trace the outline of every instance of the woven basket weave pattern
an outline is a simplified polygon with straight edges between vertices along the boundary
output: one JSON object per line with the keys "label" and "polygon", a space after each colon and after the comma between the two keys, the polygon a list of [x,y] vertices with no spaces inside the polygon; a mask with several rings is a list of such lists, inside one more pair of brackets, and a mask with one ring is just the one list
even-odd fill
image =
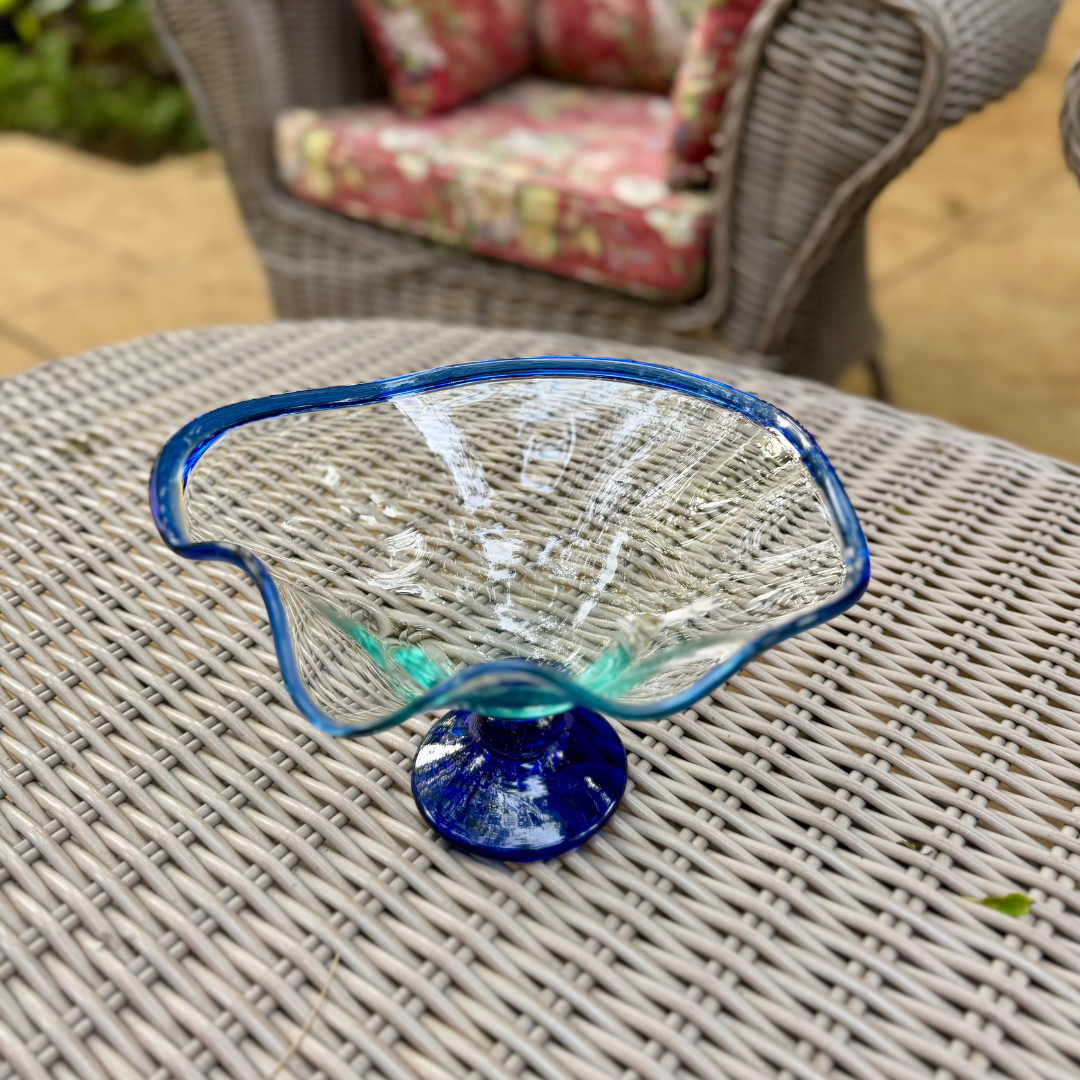
{"label": "woven basket weave pattern", "polygon": [[[157,338],[46,366],[2,384],[0,437],[0,1078],[263,1078],[277,1076],[438,1080],[449,1078],[866,1078],[1068,1078],[1080,1062],[1080,820],[1075,805],[1080,773],[1080,472],[995,441],[779,376],[640,348],[633,355],[718,376],[769,398],[811,428],[840,472],[867,529],[875,574],[867,596],[846,616],[773,650],[694,709],[658,723],[620,726],[632,760],[630,790],[611,824],[584,848],[553,862],[516,867],[455,854],[422,825],[409,793],[409,766],[424,718],[374,737],[336,741],[309,728],[284,695],[258,593],[233,567],[177,560],[159,543],[147,510],[147,471],[164,438],[196,414],[235,399],[496,356],[626,352],[610,342],[384,322],[205,331]],[[1031,915],[1016,919],[964,899],[1020,891],[1033,898]]]}

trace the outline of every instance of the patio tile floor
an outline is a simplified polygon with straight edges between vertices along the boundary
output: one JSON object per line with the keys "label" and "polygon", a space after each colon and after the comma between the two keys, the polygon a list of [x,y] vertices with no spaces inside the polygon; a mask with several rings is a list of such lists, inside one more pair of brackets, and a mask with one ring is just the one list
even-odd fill
{"label": "patio tile floor", "polygon": [[259,263],[246,236],[219,157],[210,151],[141,168],[126,167],[26,135],[0,135],[0,373],[10,373],[42,360],[157,331],[221,323],[248,323],[270,320],[272,311]]}
{"label": "patio tile floor", "polygon": [[[1044,61],[1018,91],[942,135],[925,154],[878,199],[870,218],[870,254],[876,306],[885,332],[883,355],[898,404],[1080,463],[1080,187],[1064,167],[1056,125],[1065,73],[1080,44],[1080,0],[1065,0]],[[97,159],[42,140],[7,133],[0,141],[0,376],[45,360],[158,330],[268,320],[272,311],[261,271],[243,228],[218,156],[208,152],[136,169]],[[855,393],[869,389],[869,373],[856,369],[841,384]]]}

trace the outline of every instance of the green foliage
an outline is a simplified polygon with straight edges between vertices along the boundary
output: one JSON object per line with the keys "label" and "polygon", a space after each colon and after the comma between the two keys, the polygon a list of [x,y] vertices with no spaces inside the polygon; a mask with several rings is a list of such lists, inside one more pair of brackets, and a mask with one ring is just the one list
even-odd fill
{"label": "green foliage", "polygon": [[1012,917],[1021,917],[1029,913],[1031,901],[1027,895],[1020,893],[1011,893],[1000,896],[991,896],[980,899],[969,898],[982,905]]}
{"label": "green foliage", "polygon": [[0,129],[17,130],[53,137],[87,150],[129,162],[148,162],[168,153],[198,150],[206,145],[197,117],[154,35],[146,0],[0,0]]}

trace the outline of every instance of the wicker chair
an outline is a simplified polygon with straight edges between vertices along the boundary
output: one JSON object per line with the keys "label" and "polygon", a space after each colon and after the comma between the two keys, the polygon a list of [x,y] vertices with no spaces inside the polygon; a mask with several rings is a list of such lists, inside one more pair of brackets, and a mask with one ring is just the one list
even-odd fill
{"label": "wicker chair", "polygon": [[267,272],[277,312],[282,317],[395,315],[473,324],[562,330],[699,352],[733,350],[780,357],[784,369],[832,382],[850,363],[876,356],[878,333],[871,308],[865,258],[865,215],[876,194],[923,150],[940,130],[1009,90],[1031,69],[1040,54],[1059,0],[766,0],[745,36],[718,146],[719,199],[710,257],[710,279],[703,298],[687,306],[667,307],[343,218],[290,198],[275,183],[271,132],[278,111],[291,106],[324,107],[386,96],[384,86],[349,0],[156,0],[157,25],[228,167],[246,222]]}
{"label": "wicker chair", "polygon": [[1080,180],[1080,57],[1079,55],[1066,83],[1065,98],[1061,116],[1061,128],[1066,160],[1069,166]]}

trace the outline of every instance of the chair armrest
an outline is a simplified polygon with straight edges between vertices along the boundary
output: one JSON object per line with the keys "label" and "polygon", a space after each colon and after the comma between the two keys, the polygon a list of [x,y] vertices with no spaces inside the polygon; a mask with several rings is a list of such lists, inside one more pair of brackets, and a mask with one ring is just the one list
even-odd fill
{"label": "chair armrest", "polygon": [[385,96],[385,86],[349,0],[151,0],[156,31],[182,79],[215,145],[221,151],[249,228],[280,198],[274,177],[273,136],[275,118],[282,109],[293,106],[323,107]]}
{"label": "chair armrest", "polygon": [[1066,82],[1065,98],[1061,115],[1061,129],[1066,160],[1072,170],[1080,180],[1080,58],[1079,56]]}
{"label": "chair armrest", "polygon": [[718,141],[718,202],[709,290],[701,302],[675,317],[679,328],[719,324],[726,342],[737,349],[778,355],[816,275],[825,267],[883,187],[916,158],[941,129],[1015,86],[1038,61],[1058,0],[766,0],[745,34]]}

